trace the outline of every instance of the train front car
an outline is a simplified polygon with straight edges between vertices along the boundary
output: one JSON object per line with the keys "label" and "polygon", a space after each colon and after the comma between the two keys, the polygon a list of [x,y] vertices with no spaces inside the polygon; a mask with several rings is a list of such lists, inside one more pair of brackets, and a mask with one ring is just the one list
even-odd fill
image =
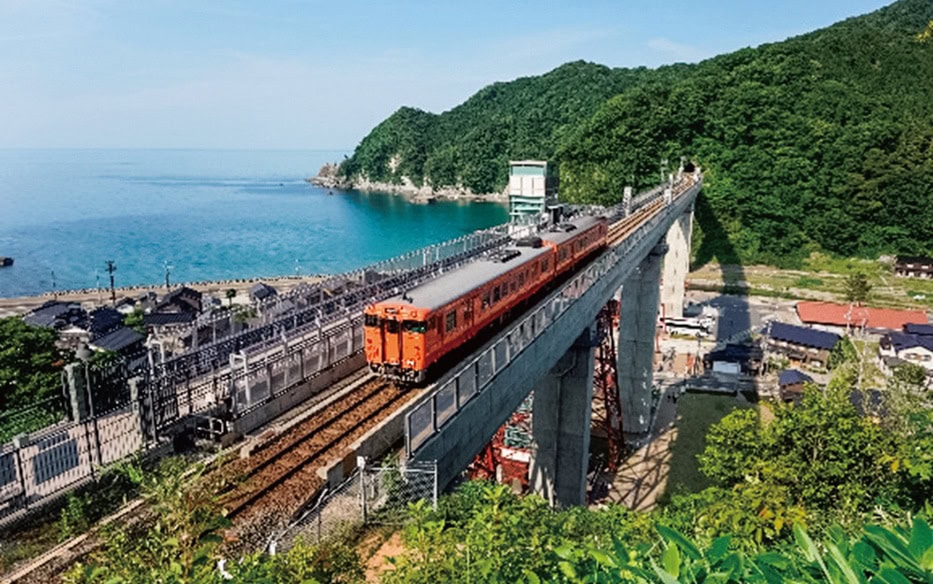
{"label": "train front car", "polygon": [[417,385],[425,382],[432,366],[445,357],[455,357],[466,350],[471,350],[474,344],[533,296],[553,275],[552,251],[536,239],[531,246],[505,249],[445,274],[365,309],[365,329],[366,356],[372,370],[386,377]]}
{"label": "train front car", "polygon": [[366,357],[372,371],[384,376],[411,383],[420,383],[424,378],[416,373],[426,369],[425,356],[427,344],[435,340],[435,330],[428,330],[428,311],[409,302],[407,295],[404,300],[402,297],[395,297],[368,307],[364,310],[364,336]]}
{"label": "train front car", "polygon": [[555,252],[557,264],[556,271],[558,275],[571,269],[581,261],[588,257],[596,251],[605,247],[607,243],[608,229],[608,222],[603,216],[581,216],[554,226],[540,236],[545,245],[552,248]]}

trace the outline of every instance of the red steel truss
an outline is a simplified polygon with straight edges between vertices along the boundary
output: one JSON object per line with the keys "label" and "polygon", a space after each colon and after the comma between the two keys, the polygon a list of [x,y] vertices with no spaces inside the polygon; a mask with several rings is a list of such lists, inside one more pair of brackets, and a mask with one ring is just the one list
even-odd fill
{"label": "red steel truss", "polygon": [[617,366],[618,358],[616,346],[616,334],[618,330],[620,305],[614,298],[600,312],[597,321],[601,342],[596,350],[595,359],[594,388],[594,417],[600,422],[608,443],[608,457],[606,469],[612,473],[617,469],[624,453],[624,442],[621,418],[621,405],[617,382]]}

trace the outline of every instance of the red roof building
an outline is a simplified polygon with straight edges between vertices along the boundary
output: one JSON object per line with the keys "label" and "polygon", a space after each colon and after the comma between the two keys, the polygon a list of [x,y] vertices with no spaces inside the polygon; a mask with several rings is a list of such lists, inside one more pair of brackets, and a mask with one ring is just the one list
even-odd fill
{"label": "red roof building", "polygon": [[899,331],[907,324],[927,324],[928,320],[926,313],[922,311],[901,310],[822,302],[798,302],[796,307],[798,316],[803,324],[811,326],[823,326],[830,327],[879,329]]}

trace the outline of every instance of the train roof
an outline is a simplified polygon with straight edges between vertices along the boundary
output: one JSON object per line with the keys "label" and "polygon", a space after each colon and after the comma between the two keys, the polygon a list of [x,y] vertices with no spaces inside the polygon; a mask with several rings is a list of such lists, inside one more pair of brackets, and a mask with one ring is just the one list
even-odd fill
{"label": "train roof", "polygon": [[[539,234],[542,240],[557,244],[560,244],[577,235],[581,232],[599,223],[604,218],[591,216],[580,216],[559,224]],[[568,231],[569,226],[574,228]]]}
{"label": "train roof", "polygon": [[505,262],[488,258],[480,259],[404,292],[405,300],[400,293],[382,302],[389,303],[407,304],[411,306],[433,310],[443,307],[466,293],[491,281],[522,265],[529,263],[547,254],[551,250],[546,247],[535,248],[531,247],[508,248],[504,251],[518,254]]}

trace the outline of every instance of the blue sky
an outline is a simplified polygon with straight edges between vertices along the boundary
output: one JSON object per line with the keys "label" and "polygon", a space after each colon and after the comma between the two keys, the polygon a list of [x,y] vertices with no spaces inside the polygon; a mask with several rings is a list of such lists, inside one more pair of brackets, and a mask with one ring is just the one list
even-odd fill
{"label": "blue sky", "polygon": [[725,52],[782,39],[880,8],[886,0],[683,0],[547,1],[386,2],[263,0],[0,0],[0,147],[134,147],[351,149],[377,123],[403,104],[438,112],[450,109],[490,82],[543,73],[567,61],[582,59],[616,67],[655,66],[680,61],[693,62]]}

